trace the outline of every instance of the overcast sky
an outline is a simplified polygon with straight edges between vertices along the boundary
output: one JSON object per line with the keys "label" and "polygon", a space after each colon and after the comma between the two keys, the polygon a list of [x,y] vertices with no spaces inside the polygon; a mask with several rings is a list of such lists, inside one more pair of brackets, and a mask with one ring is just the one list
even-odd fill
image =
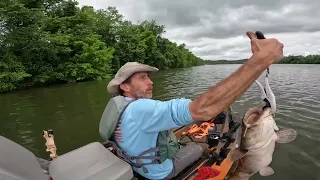
{"label": "overcast sky", "polygon": [[134,22],[154,19],[160,24],[165,25],[166,32],[164,36],[177,43],[185,43],[190,50],[196,55],[204,59],[216,60],[219,59],[238,59],[247,58],[251,56],[249,40],[245,33],[249,30],[255,31],[260,30],[265,33],[266,37],[274,37],[284,43],[284,51],[285,55],[304,55],[320,53],[320,0],[288,0],[284,1],[272,0],[214,0],[141,0],[78,0],[80,5],[90,5],[98,9],[104,9],[110,6],[115,6],[125,18]]}

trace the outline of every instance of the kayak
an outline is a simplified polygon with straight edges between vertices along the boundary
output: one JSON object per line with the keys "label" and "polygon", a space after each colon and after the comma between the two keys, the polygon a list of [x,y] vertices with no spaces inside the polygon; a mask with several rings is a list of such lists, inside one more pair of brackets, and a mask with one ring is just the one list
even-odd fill
{"label": "kayak", "polygon": [[[46,140],[46,151],[50,153],[50,158],[47,160],[37,157],[30,151],[24,147],[0,135],[0,177],[4,177],[4,179],[35,180],[100,180],[135,180],[146,179],[135,173],[129,164],[117,156],[110,143],[98,142],[93,142],[58,156],[56,152],[57,149],[54,142],[54,134],[52,130],[43,131],[43,136]],[[202,157],[183,171],[173,179],[182,180],[189,180],[199,178],[199,174],[204,173],[202,170],[214,169],[217,173],[215,177],[210,178],[206,177],[207,179],[216,180],[221,180],[225,178],[234,163],[227,157],[228,151],[238,143],[237,138],[239,133],[238,128],[234,128],[235,121],[225,120],[230,116],[226,115],[221,123],[213,121],[213,123],[206,122],[203,124],[196,123],[173,130],[175,134],[181,143],[185,143],[186,139],[193,141],[198,141],[207,147],[207,149]],[[213,140],[207,137],[214,137],[208,132],[195,131],[198,129],[209,128],[202,126],[205,124],[210,125],[214,125],[216,129],[222,130],[219,135],[221,138],[216,146],[211,147]],[[188,133],[192,131],[197,133]],[[195,137],[199,138],[193,139]]]}

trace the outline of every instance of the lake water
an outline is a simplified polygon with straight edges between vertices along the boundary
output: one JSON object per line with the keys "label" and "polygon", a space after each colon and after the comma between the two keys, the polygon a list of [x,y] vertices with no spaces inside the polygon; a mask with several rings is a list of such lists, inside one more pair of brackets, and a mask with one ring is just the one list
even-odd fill
{"label": "lake water", "polygon": [[[42,130],[53,129],[55,133],[55,139],[58,155],[79,147],[93,141],[101,141],[98,131],[99,120],[110,97],[106,91],[106,85],[109,80],[88,82],[69,84],[39,88],[34,88],[8,93],[0,94],[0,107],[1,121],[0,134],[24,146],[40,157],[48,159],[49,155],[45,150],[45,141],[42,135]],[[285,144],[277,144],[271,167],[275,170],[275,174],[269,177],[261,177],[258,173],[251,179],[286,179],[297,180],[304,179],[309,180],[320,179],[320,65],[290,65],[278,64],[270,66],[270,76],[269,80],[277,101],[277,112],[275,118],[279,127],[289,127],[298,130],[298,136],[295,141]],[[194,98],[207,90],[210,86],[214,85],[234,72],[241,65],[207,65],[192,68],[165,70],[152,75],[154,83],[154,99],[165,100],[182,97],[189,98]],[[254,83],[247,92],[231,106],[240,118],[247,109],[262,103],[258,88]],[[263,75],[258,79],[263,82]]]}

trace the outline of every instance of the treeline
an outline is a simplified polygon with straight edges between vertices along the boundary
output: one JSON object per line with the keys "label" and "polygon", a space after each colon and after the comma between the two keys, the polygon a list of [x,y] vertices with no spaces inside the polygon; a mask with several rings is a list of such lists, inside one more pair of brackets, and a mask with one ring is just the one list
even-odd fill
{"label": "treeline", "polygon": [[280,62],[277,63],[279,64],[320,64],[320,55],[316,55],[300,56],[302,55],[297,56],[289,55],[291,56],[287,56],[283,58]]}
{"label": "treeline", "polygon": [[[319,55],[297,56],[289,55],[291,56],[286,56],[279,62],[276,64],[320,64],[320,55]],[[213,65],[211,64],[242,64],[248,59],[243,59],[241,60],[204,60],[205,64]]]}
{"label": "treeline", "polygon": [[205,64],[211,65],[214,64],[243,64],[245,60],[205,60],[205,62],[204,60]]}
{"label": "treeline", "polygon": [[125,19],[114,6],[103,9],[96,10],[90,6],[78,7],[78,2],[71,0],[6,0],[0,2],[0,92],[8,91],[29,86],[92,80],[98,80],[110,77],[122,65],[129,61],[136,61],[154,66],[162,69],[186,67],[199,65],[203,65],[204,61],[190,52],[183,43],[179,45],[161,36],[165,31],[164,25],[159,25],[154,21],[145,21],[135,24]]}

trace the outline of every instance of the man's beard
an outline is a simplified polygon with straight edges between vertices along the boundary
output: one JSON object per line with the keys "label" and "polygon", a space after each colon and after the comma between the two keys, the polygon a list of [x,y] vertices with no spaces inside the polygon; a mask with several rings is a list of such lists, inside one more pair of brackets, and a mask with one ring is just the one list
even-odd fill
{"label": "man's beard", "polygon": [[134,89],[134,93],[133,94],[137,99],[142,98],[146,98],[151,99],[152,97],[152,92],[150,93],[145,93],[148,91],[144,92],[143,92],[137,89]]}

